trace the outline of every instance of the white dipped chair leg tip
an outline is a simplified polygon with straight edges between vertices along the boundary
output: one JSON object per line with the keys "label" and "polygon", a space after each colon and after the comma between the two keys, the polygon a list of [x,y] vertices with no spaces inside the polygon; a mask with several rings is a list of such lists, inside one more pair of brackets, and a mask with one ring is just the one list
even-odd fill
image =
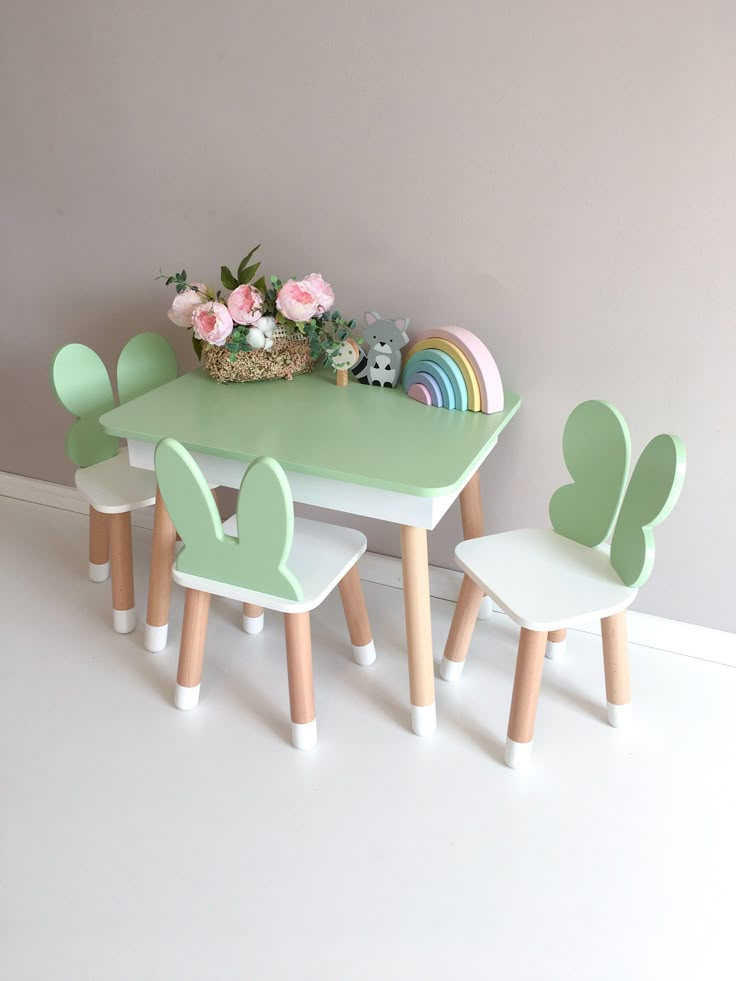
{"label": "white dipped chair leg tip", "polygon": [[136,619],[135,608],[127,610],[119,610],[113,609],[113,627],[116,633],[126,634],[131,632],[135,629],[136,623]]}
{"label": "white dipped chair leg tip", "polygon": [[246,634],[253,635],[261,633],[264,629],[265,615],[261,614],[256,617],[250,617],[243,614],[243,629]]}
{"label": "white dipped chair leg tip", "polygon": [[560,658],[566,654],[567,639],[557,642],[547,641],[545,653],[545,658],[552,660]]}
{"label": "white dipped chair leg tip", "polygon": [[613,727],[620,728],[625,728],[629,726],[632,720],[632,703],[622,704],[616,704],[607,702],[607,711],[609,724]]}
{"label": "white dipped chair leg tip", "polygon": [[477,620],[487,620],[492,616],[493,610],[493,603],[490,597],[486,595],[484,595],[481,600],[477,616]]}
{"label": "white dipped chair leg tip", "polygon": [[436,706],[433,702],[431,705],[423,706],[411,705],[411,726],[414,733],[419,736],[428,736],[435,732],[437,723],[436,718]]}
{"label": "white dipped chair leg tip", "polygon": [[144,634],[144,648],[150,652],[155,653],[163,651],[167,644],[168,624],[157,626],[146,623]]}
{"label": "white dipped chair leg tip", "polygon": [[533,740],[526,743],[517,742],[507,737],[505,753],[505,759],[506,765],[513,769],[520,770],[526,769],[529,765],[531,760],[533,749]]}
{"label": "white dipped chair leg tip", "polygon": [[367,666],[373,664],[376,659],[376,652],[374,642],[372,639],[368,644],[362,645],[352,645],[353,655],[355,662],[362,666]]}
{"label": "white dipped chair leg tip", "polygon": [[463,672],[465,661],[452,661],[443,656],[439,670],[440,677],[447,682],[455,682],[459,680]]}
{"label": "white dipped chair leg tip", "polygon": [[297,723],[291,722],[291,733],[292,743],[295,748],[301,750],[310,750],[317,744],[317,728],[316,719],[306,723]]}
{"label": "white dipped chair leg tip", "polygon": [[97,583],[105,582],[109,579],[110,571],[110,566],[109,561],[102,563],[95,563],[89,562],[88,576],[90,581]]}
{"label": "white dipped chair leg tip", "polygon": [[177,683],[175,690],[175,705],[178,709],[186,711],[193,709],[198,705],[200,693],[200,685],[188,687],[182,686]]}

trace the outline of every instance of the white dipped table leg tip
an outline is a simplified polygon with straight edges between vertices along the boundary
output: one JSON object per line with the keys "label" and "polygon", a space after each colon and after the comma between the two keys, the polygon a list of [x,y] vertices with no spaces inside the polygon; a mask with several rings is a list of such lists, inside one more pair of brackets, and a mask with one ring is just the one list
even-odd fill
{"label": "white dipped table leg tip", "polygon": [[310,750],[317,744],[317,728],[316,719],[302,724],[291,722],[291,731],[292,743],[294,747],[300,750]]}
{"label": "white dipped table leg tip", "polygon": [[354,661],[361,666],[367,666],[373,664],[376,659],[376,654],[374,642],[372,639],[367,645],[352,645]]}
{"label": "white dipped table leg tip", "polygon": [[442,679],[449,682],[455,682],[459,680],[462,674],[465,661],[455,661],[449,660],[443,656],[440,666],[439,672]]}
{"label": "white dipped table leg tip", "polygon": [[122,634],[126,634],[131,632],[135,629],[136,621],[135,608],[127,610],[117,610],[113,609],[113,627],[115,631]]}
{"label": "white dipped table leg tip", "polygon": [[177,683],[175,689],[175,706],[181,710],[189,710],[193,709],[198,705],[200,692],[200,685],[188,687],[182,686]]}
{"label": "white dipped table leg tip", "polygon": [[547,641],[545,653],[545,658],[553,660],[562,657],[566,652],[567,639],[557,642]]}
{"label": "white dipped table leg tip", "polygon": [[485,620],[491,618],[493,611],[493,602],[489,596],[483,596],[479,608],[477,618],[479,620]]}
{"label": "white dipped table leg tip", "polygon": [[516,742],[507,737],[505,753],[505,763],[511,768],[518,770],[522,770],[527,768],[531,760],[533,748],[533,740],[526,743],[522,743]]}
{"label": "white dipped table leg tip", "polygon": [[89,567],[88,576],[90,581],[97,583],[105,582],[109,578],[110,572],[110,566],[109,562],[100,563],[100,564],[89,562]]}
{"label": "white dipped table leg tip", "polygon": [[261,633],[264,629],[265,615],[261,614],[256,617],[250,617],[243,614],[243,629],[246,634],[253,635]]}
{"label": "white dipped table leg tip", "polygon": [[167,644],[168,624],[158,626],[154,626],[146,623],[144,634],[144,646],[147,651],[155,653],[163,651]]}
{"label": "white dipped table leg tip", "polygon": [[620,728],[624,728],[630,725],[632,720],[632,703],[622,704],[616,704],[607,702],[607,711],[609,724],[614,727]]}
{"label": "white dipped table leg tip", "polygon": [[413,732],[420,736],[425,736],[430,735],[436,731],[436,706],[434,702],[433,704],[426,706],[411,706],[411,724]]}

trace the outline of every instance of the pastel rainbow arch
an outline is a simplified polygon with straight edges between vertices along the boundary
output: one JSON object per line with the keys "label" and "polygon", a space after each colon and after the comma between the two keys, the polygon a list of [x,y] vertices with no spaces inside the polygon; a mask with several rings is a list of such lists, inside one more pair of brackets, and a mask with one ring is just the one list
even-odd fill
{"label": "pastel rainbow arch", "polygon": [[429,329],[416,335],[404,354],[402,385],[409,395],[424,404],[490,414],[503,410],[504,396],[500,373],[488,348],[475,334],[461,327],[449,326]]}

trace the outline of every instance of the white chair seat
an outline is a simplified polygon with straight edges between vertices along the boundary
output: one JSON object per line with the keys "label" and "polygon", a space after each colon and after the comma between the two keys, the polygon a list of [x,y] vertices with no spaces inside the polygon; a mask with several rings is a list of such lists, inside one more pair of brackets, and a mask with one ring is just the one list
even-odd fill
{"label": "white chair seat", "polygon": [[129,466],[127,450],[121,449],[116,456],[89,467],[77,469],[75,476],[76,486],[89,503],[99,512],[107,514],[124,513],[155,504],[156,491],[156,477],[155,472]]}
{"label": "white chair seat", "polygon": [[536,631],[549,631],[573,626],[578,623],[610,616],[627,608],[634,600],[638,590],[624,585],[610,563],[607,545],[589,548],[559,535],[551,529],[523,529],[465,541],[456,548],[455,554],[459,565],[519,626]]}
{"label": "white chair seat", "polygon": [[[356,530],[302,518],[295,518],[293,542],[287,565],[303,587],[304,599],[300,601],[290,600],[221,582],[181,572],[174,566],[173,579],[186,588],[199,590],[263,607],[277,612],[292,613],[307,612],[319,606],[367,549],[366,537]],[[234,515],[223,524],[226,535],[237,536],[237,521]]]}

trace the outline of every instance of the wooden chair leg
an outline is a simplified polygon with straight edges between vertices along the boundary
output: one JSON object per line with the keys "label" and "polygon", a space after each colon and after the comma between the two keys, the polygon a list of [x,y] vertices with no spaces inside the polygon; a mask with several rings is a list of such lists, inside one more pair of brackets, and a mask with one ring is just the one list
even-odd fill
{"label": "wooden chair leg", "polygon": [[242,621],[243,629],[246,634],[253,635],[258,634],[263,631],[265,619],[264,614],[264,608],[255,604],[243,603],[242,608],[243,617]]}
{"label": "wooden chair leg", "polygon": [[455,681],[460,678],[483,596],[483,590],[469,576],[464,575],[460,591],[440,668],[440,676],[447,681]]}
{"label": "wooden chair leg", "polygon": [[545,656],[549,659],[554,659],[563,655],[566,650],[567,630],[564,628],[551,631],[547,633],[547,642]]}
{"label": "wooden chair leg", "polygon": [[350,638],[356,663],[365,666],[375,663],[376,655],[372,634],[357,563],[348,572],[339,583],[339,589]]}
{"label": "wooden chair leg", "polygon": [[135,629],[135,611],[131,516],[128,512],[121,514],[113,514],[109,516],[110,549],[112,587],[113,627],[117,633],[129,633]]}
{"label": "wooden chair leg", "polygon": [[211,595],[209,593],[193,589],[186,589],[185,601],[175,693],[175,704],[178,709],[187,710],[194,708],[198,705]]}
{"label": "wooden chair leg", "polygon": [[614,727],[624,726],[630,721],[632,699],[627,635],[626,610],[601,620],[602,639],[606,690],[608,721]]}
{"label": "wooden chair leg", "polygon": [[157,488],[151,554],[147,612],[144,641],[145,648],[153,653],[164,650],[167,641],[171,580],[171,570],[173,562],[176,532],[160,493]]}
{"label": "wooden chair leg", "polygon": [[410,526],[401,526],[402,563],[410,690],[412,731],[418,735],[429,735],[436,730],[436,714],[434,680],[428,558],[426,529]]}
{"label": "wooden chair leg", "polygon": [[521,628],[507,738],[505,759],[508,766],[521,770],[531,760],[536,714],[548,633]]}
{"label": "wooden chair leg", "polygon": [[109,516],[98,511],[90,505],[89,514],[89,569],[88,574],[91,582],[105,582],[109,577],[110,573],[109,550]]}
{"label": "wooden chair leg", "polygon": [[310,621],[309,613],[284,614],[290,708],[292,744],[298,749],[304,750],[311,749],[317,742],[317,733],[314,697]]}
{"label": "wooden chair leg", "polygon": [[[479,472],[477,470],[460,493],[460,504],[463,533],[464,540],[483,537],[485,533]],[[493,605],[490,597],[482,595],[476,618],[483,620],[487,619],[492,615]]]}

